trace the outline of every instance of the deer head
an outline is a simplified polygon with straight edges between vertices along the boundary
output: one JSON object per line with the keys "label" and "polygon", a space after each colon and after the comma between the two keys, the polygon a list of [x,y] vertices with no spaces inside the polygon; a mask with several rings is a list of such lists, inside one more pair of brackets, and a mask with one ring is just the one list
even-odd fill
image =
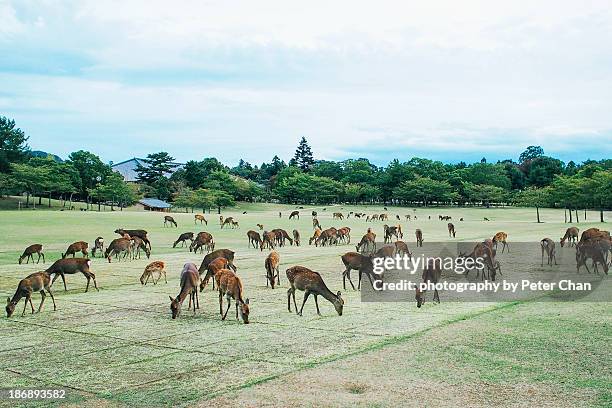
{"label": "deer head", "polygon": [[335,309],[339,316],[342,316],[343,311],[344,301],[341,296],[341,292],[339,290],[336,295],[336,299],[333,303]]}
{"label": "deer head", "polygon": [[171,303],[170,307],[172,315],[172,319],[176,319],[179,316],[181,308],[181,303],[176,299],[169,296]]}
{"label": "deer head", "polygon": [[11,299],[7,297],[7,303],[6,308],[7,318],[10,318],[15,310],[16,304],[11,302]]}
{"label": "deer head", "polygon": [[241,301],[239,305],[239,314],[245,324],[249,324],[249,315],[250,311],[249,306],[249,300],[248,298],[243,302]]}

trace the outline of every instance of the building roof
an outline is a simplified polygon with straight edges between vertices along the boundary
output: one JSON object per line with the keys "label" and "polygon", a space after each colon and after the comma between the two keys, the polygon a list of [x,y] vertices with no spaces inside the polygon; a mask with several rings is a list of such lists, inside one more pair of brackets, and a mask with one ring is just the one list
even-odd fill
{"label": "building roof", "polygon": [[[111,165],[112,170],[116,171],[122,175],[125,181],[132,182],[137,181],[137,177],[136,168],[138,164],[146,166],[142,158],[134,158],[136,157]],[[183,167],[185,165],[182,163],[169,163],[174,167],[171,172],[167,173],[166,176],[170,176],[173,172]]]}
{"label": "building roof", "polygon": [[164,209],[173,207],[172,206],[172,205],[162,200],[151,198],[144,198],[138,201],[139,203],[148,207],[155,208],[160,208]]}

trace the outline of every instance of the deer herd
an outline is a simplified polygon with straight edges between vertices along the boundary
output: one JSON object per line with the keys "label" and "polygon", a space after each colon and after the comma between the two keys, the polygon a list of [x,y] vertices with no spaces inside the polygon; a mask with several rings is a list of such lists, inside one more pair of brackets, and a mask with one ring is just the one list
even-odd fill
{"label": "deer herd", "polygon": [[[172,320],[180,316],[182,302],[189,296],[188,308],[195,315],[200,306],[198,293],[203,291],[212,278],[212,289],[218,291],[219,309],[222,321],[226,319],[231,303],[235,304],[235,318],[249,324],[250,303],[234,262],[235,252],[228,249],[215,249],[215,242],[211,232],[182,232],[171,247],[187,248],[194,254],[207,252],[199,268],[191,262],[185,263],[180,273],[180,290],[176,297],[169,296]],[[51,297],[56,311],[57,307],[51,287],[59,276],[67,290],[65,276],[80,273],[87,279],[86,293],[92,280],[95,289],[99,291],[95,275],[91,270],[92,261],[89,257],[89,244],[85,241],[78,241],[69,245],[60,258],[44,271],[32,273],[20,281],[12,298],[7,298],[6,314],[10,317],[21,299],[25,299],[23,317],[29,302],[33,314],[32,293],[39,292],[42,298],[38,311],[42,308],[47,292]],[[355,250],[341,254],[343,289],[347,278],[353,290],[359,290],[363,274],[372,283],[383,278],[382,274],[374,274],[374,259],[398,256],[412,257],[401,226],[383,224],[383,247],[378,247],[374,230],[370,227],[355,246]],[[319,295],[331,303],[339,315],[343,314],[344,301],[340,292],[334,293],[326,285],[321,274],[298,264],[287,269],[285,274],[288,282],[287,299],[288,310],[292,312],[291,299],[297,315],[302,315],[306,301],[313,294],[317,312],[320,316],[318,300]],[[600,266],[608,274],[612,241],[609,232],[593,228],[583,231],[579,238],[579,229],[571,226],[560,239],[560,246],[575,247],[577,273],[583,267],[590,273],[587,261],[591,259],[591,266],[597,274]],[[263,224],[257,223],[259,232],[253,229],[247,232],[248,248],[269,251],[263,262],[267,287],[274,289],[281,285],[279,249],[287,245],[300,247],[300,233],[296,228],[290,233],[281,228],[265,230]],[[150,259],[152,247],[147,230],[118,228],[114,232],[120,236],[106,245],[104,238],[99,236],[95,239],[92,250],[92,259],[100,252],[108,262],[140,259],[141,251]],[[496,256],[499,245],[502,253],[510,251],[507,232],[499,231],[491,238],[477,243],[470,253],[460,252],[458,257],[465,259],[483,258],[483,266],[476,270],[476,277],[493,280],[502,272]],[[334,247],[351,243],[351,228],[347,226],[322,229],[317,212],[312,211],[313,233],[307,243],[316,247]],[[146,266],[139,282],[144,286],[151,280],[155,286],[163,276],[167,284],[166,263],[162,261],[153,261]],[[363,213],[349,212],[346,216],[340,212],[333,212],[332,221],[354,218],[363,219],[368,223],[389,221],[388,213],[367,215]],[[555,242],[548,237],[540,240],[542,268],[545,262],[551,267],[557,264]],[[45,261],[42,244],[34,244],[27,247],[18,259],[19,264],[25,263]],[[437,283],[442,276],[442,265],[431,260],[423,266],[422,281]],[[239,222],[232,217],[224,217],[219,215],[220,228],[239,228]],[[415,295],[417,306],[421,307],[425,301],[425,292],[417,289]],[[421,229],[415,229],[416,247],[423,247],[423,233]],[[178,224],[172,216],[164,216],[163,225],[178,228]],[[456,229],[452,221],[447,223],[449,239],[456,238]],[[298,311],[295,295],[296,289],[304,292],[302,304]],[[193,222],[209,225],[204,215],[196,214]],[[299,220],[300,211],[291,211],[288,220]],[[351,271],[358,271],[357,289],[351,279]],[[438,221],[450,221],[451,216],[439,215]],[[405,220],[417,219],[416,215],[406,214]],[[434,290],[434,302],[440,302],[439,294]],[[223,298],[228,304],[224,311]],[[398,213],[394,219],[402,220]],[[78,252],[83,257],[75,257]]]}

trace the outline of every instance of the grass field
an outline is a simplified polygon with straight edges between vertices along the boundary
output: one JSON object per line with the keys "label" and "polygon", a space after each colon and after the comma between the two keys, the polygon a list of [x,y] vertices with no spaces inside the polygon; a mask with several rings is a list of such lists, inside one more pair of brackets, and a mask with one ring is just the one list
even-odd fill
{"label": "grass field", "polygon": [[[418,310],[413,303],[360,303],[359,291],[344,291],[345,313],[339,318],[329,302],[320,301],[322,317],[317,316],[311,299],[305,308],[303,318],[287,312],[285,268],[299,263],[321,273],[331,290],[342,290],[340,255],[355,246],[316,248],[306,245],[311,229],[310,206],[301,211],[300,221],[289,221],[286,216],[293,207],[268,204],[242,204],[222,214],[238,218],[241,228],[220,230],[216,213],[208,215],[209,226],[194,226],[192,214],[174,214],[180,228],[164,228],[161,214],[129,211],[99,212],[25,210],[0,212],[0,295],[12,296],[19,280],[43,265],[17,265],[17,258],[30,243],[43,243],[49,266],[75,240],[93,241],[100,234],[109,243],[118,227],[147,229],[153,244],[152,259],[109,263],[99,257],[92,262],[101,291],[84,293],[86,281],[82,275],[68,275],[66,293],[60,283],[53,287],[59,309],[54,313],[49,297],[41,314],[21,316],[22,302],[13,318],[0,320],[0,383],[3,388],[67,388],[67,400],[46,405],[101,406],[282,406],[410,406],[455,405],[478,406],[610,406],[612,402],[612,360],[608,345],[612,334],[612,308],[610,302],[565,302],[455,303],[427,304]],[[208,287],[200,297],[201,308],[195,317],[185,308],[177,321],[170,318],[168,295],[176,296],[179,289],[178,273],[185,262],[201,263],[202,257],[170,246],[180,232],[207,230],[215,236],[216,247],[236,250],[236,264],[251,303],[251,325],[219,320],[217,295]],[[509,241],[537,241],[547,236],[557,241],[568,225],[563,223],[563,211],[541,210],[542,225],[535,223],[535,209],[421,209],[389,208],[389,214],[416,214],[419,220],[402,223],[409,245],[414,246],[414,228],[422,228],[427,242],[448,241],[446,222],[437,221],[437,214],[450,214],[457,228],[457,240],[476,241],[502,230],[509,234]],[[265,287],[264,254],[247,246],[246,232],[260,222],[271,228],[299,229],[304,246],[281,248],[281,287],[273,290]],[[141,286],[138,279],[146,263],[163,259],[168,265],[168,284]],[[322,226],[351,226],[355,241],[372,225],[357,219],[333,222],[330,214],[341,207],[328,207],[326,212],[317,207]],[[594,211],[577,225],[582,229],[592,225],[602,228]],[[345,206],[342,212],[359,209],[367,213],[383,212],[381,207],[356,208]],[[500,256],[504,268],[521,255],[513,253]],[[382,223],[376,223],[376,232],[382,234]],[[41,298],[34,294],[35,307]],[[17,404],[0,401],[8,407]]]}

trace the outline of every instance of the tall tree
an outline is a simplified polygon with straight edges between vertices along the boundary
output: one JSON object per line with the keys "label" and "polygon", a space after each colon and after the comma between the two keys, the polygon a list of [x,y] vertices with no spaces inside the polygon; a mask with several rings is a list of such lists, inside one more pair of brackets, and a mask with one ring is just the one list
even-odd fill
{"label": "tall tree", "polygon": [[110,166],[102,162],[100,158],[96,155],[87,151],[81,150],[69,154],[68,161],[74,167],[79,174],[81,182],[81,186],[79,191],[83,196],[87,195],[88,190],[94,188],[99,183],[105,181],[106,177],[110,175],[112,171]]}
{"label": "tall tree", "polygon": [[135,170],[137,174],[137,180],[146,184],[151,185],[156,182],[157,182],[159,177],[165,177],[173,168],[171,163],[175,160],[166,152],[157,152],[159,153],[149,154],[143,161],[144,165],[138,164]]}
{"label": "tall tree", "polygon": [[308,172],[313,166],[315,162],[314,160],[312,150],[304,136],[299,143],[294,156],[293,161],[297,166],[305,172]]}
{"label": "tall tree", "polygon": [[0,172],[3,173],[10,172],[10,163],[20,163],[25,161],[28,156],[30,150],[27,144],[28,137],[25,134],[21,129],[16,127],[15,121],[3,116],[0,116]]}
{"label": "tall tree", "polygon": [[544,151],[542,147],[538,146],[529,146],[520,154],[519,159],[519,163],[523,163],[534,159],[540,157],[544,156]]}

